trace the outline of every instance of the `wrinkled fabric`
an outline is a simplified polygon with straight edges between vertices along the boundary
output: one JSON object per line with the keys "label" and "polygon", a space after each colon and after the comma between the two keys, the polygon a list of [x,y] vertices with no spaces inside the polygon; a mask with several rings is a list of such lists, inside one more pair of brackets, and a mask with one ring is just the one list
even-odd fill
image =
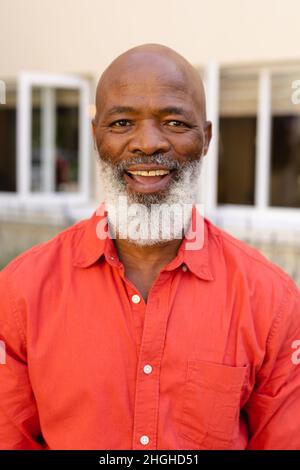
{"label": "wrinkled fabric", "polygon": [[0,337],[6,349],[6,364],[0,364],[0,449],[300,449],[300,361],[296,346],[300,336],[300,298],[298,289],[288,275],[268,261],[254,249],[235,239],[204,218],[204,246],[196,250],[188,250],[186,238],[182,241],[176,257],[162,269],[152,286],[146,303],[134,285],[126,278],[113,241],[109,238],[101,241],[96,235],[98,223],[107,220],[95,212],[90,219],[79,222],[48,242],[34,247],[12,261],[0,274]]}

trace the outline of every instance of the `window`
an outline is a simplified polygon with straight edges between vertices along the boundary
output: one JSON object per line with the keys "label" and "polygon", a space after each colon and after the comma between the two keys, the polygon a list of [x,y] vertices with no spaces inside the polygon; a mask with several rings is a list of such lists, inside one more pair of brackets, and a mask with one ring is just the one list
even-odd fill
{"label": "window", "polygon": [[16,191],[16,89],[12,86],[7,86],[6,95],[6,103],[0,105],[0,192],[10,192],[12,193]]}
{"label": "window", "polygon": [[219,121],[219,155],[218,178],[218,204],[237,204],[254,205],[254,200],[255,154],[257,97],[257,76],[232,76],[226,73],[220,76],[220,105],[219,112],[220,116]]}
{"label": "window", "polygon": [[207,65],[205,76],[205,82],[207,101],[207,116],[213,123],[213,137],[208,154],[205,158],[200,183],[200,200],[205,206],[207,216],[226,229],[244,236],[252,231],[263,235],[288,238],[293,234],[300,232],[300,104],[293,104],[292,96],[294,92],[292,84],[300,79],[300,64],[287,63],[283,64],[230,66],[219,67],[214,61]]}
{"label": "window", "polygon": [[33,87],[32,92],[32,113],[31,178],[31,192],[78,192],[79,188],[79,151],[79,94],[78,90],[42,88]]}
{"label": "window", "polygon": [[300,207],[300,106],[292,103],[291,98],[291,84],[296,77],[292,75],[277,74],[272,77],[272,119],[271,130],[271,170],[270,193],[270,203],[273,206],[288,207]]}
{"label": "window", "polygon": [[6,104],[0,106],[0,197],[2,201],[19,201],[23,204],[34,202],[40,204],[71,201],[85,202],[89,201],[91,147],[90,114],[90,97],[88,81],[78,77],[35,73],[23,73],[19,78],[17,87],[11,90],[7,88],[7,95]]}
{"label": "window", "polygon": [[251,205],[262,208],[273,207],[279,207],[300,208],[300,107],[293,104],[291,99],[293,82],[300,74],[300,70],[280,72],[265,69],[259,70],[255,73],[235,72],[226,70],[220,74],[219,135],[218,158],[218,204]]}

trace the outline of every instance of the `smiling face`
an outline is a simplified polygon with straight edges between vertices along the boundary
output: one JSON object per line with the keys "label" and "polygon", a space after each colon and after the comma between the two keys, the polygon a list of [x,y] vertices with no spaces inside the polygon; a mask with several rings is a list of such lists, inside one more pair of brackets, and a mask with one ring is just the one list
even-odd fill
{"label": "smiling face", "polygon": [[97,113],[93,123],[94,136],[99,154],[105,192],[112,193],[126,194],[131,202],[139,202],[148,206],[153,203],[161,203],[172,200],[176,202],[176,198],[170,196],[176,194],[182,200],[186,196],[189,201],[193,188],[192,183],[200,166],[201,157],[206,154],[211,136],[211,124],[205,120],[205,103],[202,85],[197,72],[180,56],[170,49],[158,46],[145,46],[129,51],[115,60],[102,76],[98,86],[96,103]]}
{"label": "smiling face", "polygon": [[186,162],[197,160],[206,153],[210,137],[210,123],[205,122],[204,100],[200,83],[197,79],[194,71],[186,70],[182,64],[171,57],[149,50],[145,52],[134,52],[117,60],[105,73],[99,85],[97,96],[97,114],[93,126],[95,138],[100,157],[123,172],[119,175],[123,180],[129,193],[151,194],[165,192],[172,182],[178,178],[178,173]]}

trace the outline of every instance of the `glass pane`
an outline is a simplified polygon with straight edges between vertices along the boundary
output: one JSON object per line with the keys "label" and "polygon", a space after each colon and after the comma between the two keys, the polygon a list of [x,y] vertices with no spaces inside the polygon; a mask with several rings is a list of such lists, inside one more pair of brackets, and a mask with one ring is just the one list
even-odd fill
{"label": "glass pane", "polygon": [[298,74],[290,75],[278,75],[272,78],[272,122],[271,145],[271,169],[270,192],[270,205],[280,207],[300,207],[300,105],[293,104],[291,99],[292,91],[291,85],[294,80],[300,77],[300,69]]}
{"label": "glass pane", "polygon": [[56,144],[58,149],[56,164],[56,191],[78,191],[79,158],[78,160],[79,151],[79,92],[72,90],[58,90],[56,94]]}
{"label": "glass pane", "polygon": [[41,138],[41,89],[33,89],[32,92],[32,155],[32,167],[31,171],[32,179],[32,191],[41,191],[41,187],[42,181],[41,177],[42,163]]}
{"label": "glass pane", "polygon": [[256,118],[257,103],[258,81],[256,75],[240,74],[236,75],[232,72],[225,72],[221,75],[220,84],[220,108],[219,131],[219,156],[218,179],[218,204],[235,204],[254,205],[255,168]]}
{"label": "glass pane", "polygon": [[240,204],[253,205],[254,203],[255,153],[256,117],[252,117],[226,118],[220,118],[219,127],[219,157],[218,180],[218,204]]}
{"label": "glass pane", "polygon": [[10,90],[7,87],[6,96],[6,104],[1,104],[0,107],[0,191],[7,192],[16,192],[16,93],[15,89]]}
{"label": "glass pane", "polygon": [[32,176],[31,187],[32,191],[43,192],[74,192],[78,191],[78,174],[79,170],[78,166],[79,127],[79,91],[75,90],[40,88],[33,88],[32,93]]}

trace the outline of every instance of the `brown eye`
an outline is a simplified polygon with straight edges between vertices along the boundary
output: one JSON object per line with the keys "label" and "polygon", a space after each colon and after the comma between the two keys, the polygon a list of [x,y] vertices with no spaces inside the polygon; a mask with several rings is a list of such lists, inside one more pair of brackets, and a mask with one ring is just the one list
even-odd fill
{"label": "brown eye", "polygon": [[175,127],[186,126],[186,124],[180,121],[174,120],[172,120],[167,123],[170,125],[172,126],[170,127]]}
{"label": "brown eye", "polygon": [[126,127],[132,123],[128,120],[126,119],[122,119],[117,121],[116,121],[111,124],[111,126],[120,127]]}

